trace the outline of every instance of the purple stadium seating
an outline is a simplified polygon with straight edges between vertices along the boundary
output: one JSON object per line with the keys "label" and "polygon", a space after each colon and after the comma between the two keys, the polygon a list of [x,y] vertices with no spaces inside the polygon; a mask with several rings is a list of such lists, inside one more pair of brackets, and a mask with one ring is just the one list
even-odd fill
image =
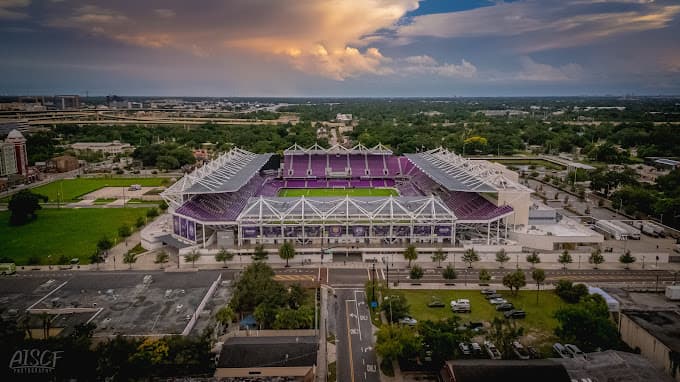
{"label": "purple stadium seating", "polygon": [[466,220],[492,220],[505,214],[513,211],[512,207],[506,205],[500,206],[496,206],[477,193],[471,192],[444,192],[441,196],[446,205],[450,208],[459,219]]}
{"label": "purple stadium seating", "polygon": [[350,160],[351,176],[355,177],[367,176],[366,169],[366,155],[350,155]]}
{"label": "purple stadium seating", "polygon": [[349,156],[342,154],[344,155],[334,155],[330,154],[328,160],[329,158],[329,162],[330,166],[332,172],[345,172],[347,167],[347,161],[348,163],[347,157]]}
{"label": "purple stadium seating", "polygon": [[312,176],[321,177],[326,177],[326,155],[311,155],[311,164]]}

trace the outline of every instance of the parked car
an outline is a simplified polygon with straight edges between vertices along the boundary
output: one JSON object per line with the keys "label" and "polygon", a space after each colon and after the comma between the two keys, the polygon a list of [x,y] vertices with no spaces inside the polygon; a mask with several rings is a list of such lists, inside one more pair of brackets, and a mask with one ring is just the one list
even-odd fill
{"label": "parked car", "polygon": [[571,354],[571,357],[575,358],[578,357],[585,357],[585,353],[579,349],[576,345],[570,344],[565,344],[564,347],[567,351],[567,352]]}
{"label": "parked car", "polygon": [[489,302],[490,303],[493,305],[505,304],[509,302],[508,301],[502,298],[493,298],[495,299],[490,299]]}
{"label": "parked car", "polygon": [[471,342],[470,345],[472,349],[473,354],[475,354],[477,355],[482,353],[482,349],[478,342]]}
{"label": "parked car", "polygon": [[563,345],[559,343],[555,343],[552,348],[554,353],[558,356],[562,358],[572,358],[571,353],[569,353]]}
{"label": "parked car", "polygon": [[512,310],[504,312],[504,314],[505,318],[510,319],[510,318],[514,319],[525,318],[526,316],[526,312],[522,310]]}
{"label": "parked car", "polygon": [[496,310],[499,311],[507,311],[512,310],[514,309],[514,305],[511,303],[502,303],[497,305],[496,306]]}
{"label": "parked car", "polygon": [[438,298],[434,296],[433,296],[431,300],[428,304],[428,307],[434,308],[438,308],[445,307],[445,303],[444,303]]}
{"label": "parked car", "polygon": [[413,326],[417,325],[417,320],[408,316],[401,318],[398,322],[403,325]]}
{"label": "parked car", "polygon": [[512,349],[514,353],[519,359],[523,360],[527,360],[531,358],[529,353],[522,344],[518,341],[513,341],[512,345]]}
{"label": "parked car", "polygon": [[502,296],[498,294],[494,293],[490,294],[486,294],[485,297],[488,300],[498,298],[502,298]]}
{"label": "parked car", "polygon": [[484,341],[484,348],[486,349],[487,353],[491,359],[500,359],[502,358],[501,354],[492,342],[488,341]]}
{"label": "parked car", "polygon": [[462,355],[471,355],[472,353],[471,347],[466,343],[465,342],[461,342],[460,344],[459,342],[459,350],[460,350]]}
{"label": "parked car", "polygon": [[470,301],[467,299],[460,299],[456,300],[452,300],[450,303],[451,308],[453,312],[458,313],[469,313],[471,310]]}
{"label": "parked car", "polygon": [[482,289],[481,292],[482,294],[487,295],[492,294],[496,294],[496,290],[490,289]]}

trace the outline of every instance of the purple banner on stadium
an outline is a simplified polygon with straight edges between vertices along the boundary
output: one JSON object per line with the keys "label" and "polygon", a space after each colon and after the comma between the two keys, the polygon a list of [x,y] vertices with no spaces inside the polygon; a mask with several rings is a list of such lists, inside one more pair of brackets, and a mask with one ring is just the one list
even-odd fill
{"label": "purple banner on stadium", "polygon": [[364,226],[353,226],[352,228],[353,234],[354,236],[359,237],[363,237],[368,235],[368,228],[370,227]]}
{"label": "purple banner on stadium", "polygon": [[451,227],[449,226],[436,226],[435,229],[435,234],[438,236],[450,236],[451,234]]}
{"label": "purple banner on stadium", "polygon": [[328,236],[331,237],[339,237],[343,235],[343,226],[329,226],[328,228],[327,226]]}
{"label": "purple banner on stadium", "polygon": [[178,216],[174,215],[173,216],[173,231],[175,235],[179,235],[180,233],[180,219]]}
{"label": "purple banner on stadium", "polygon": [[188,221],[188,225],[187,234],[189,240],[194,241],[196,240],[196,223],[192,221]]}
{"label": "purple banner on stadium", "polygon": [[257,237],[258,235],[258,228],[256,227],[242,227],[243,238],[244,237],[250,238]]}
{"label": "purple banner on stadium", "polygon": [[181,236],[185,238],[187,237],[187,220],[185,219],[180,218],[180,236]]}

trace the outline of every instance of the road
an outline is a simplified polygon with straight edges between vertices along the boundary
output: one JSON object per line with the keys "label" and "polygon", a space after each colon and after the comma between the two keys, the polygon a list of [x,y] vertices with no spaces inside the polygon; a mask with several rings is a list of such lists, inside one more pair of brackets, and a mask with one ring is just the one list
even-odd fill
{"label": "road", "polygon": [[367,381],[376,382],[380,380],[378,371],[377,358],[375,353],[373,336],[368,304],[366,300],[365,292],[361,289],[336,289],[336,294],[332,297],[336,320],[337,356],[337,381],[363,382]]}

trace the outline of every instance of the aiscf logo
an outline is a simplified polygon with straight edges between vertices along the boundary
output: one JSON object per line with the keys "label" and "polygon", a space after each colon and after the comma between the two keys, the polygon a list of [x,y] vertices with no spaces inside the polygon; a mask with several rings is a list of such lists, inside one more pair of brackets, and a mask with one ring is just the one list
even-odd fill
{"label": "aiscf logo", "polygon": [[63,351],[56,351],[37,349],[25,349],[15,351],[9,363],[9,367],[15,374],[42,374],[51,373],[56,367],[57,361],[62,358]]}

